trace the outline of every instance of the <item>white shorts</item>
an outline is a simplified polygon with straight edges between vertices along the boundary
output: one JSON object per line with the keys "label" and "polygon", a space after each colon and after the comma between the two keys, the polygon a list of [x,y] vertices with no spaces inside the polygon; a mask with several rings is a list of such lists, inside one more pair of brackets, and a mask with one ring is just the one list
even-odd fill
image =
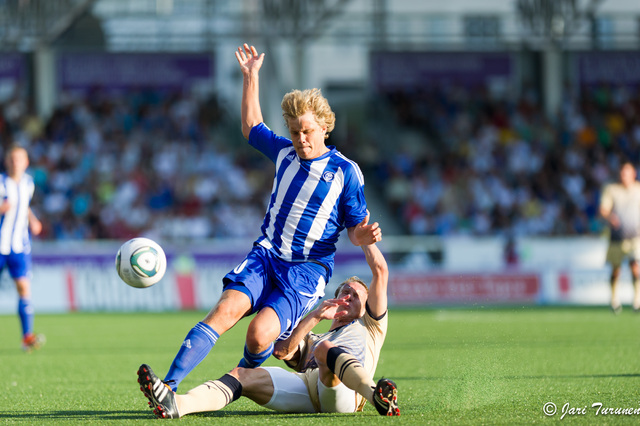
{"label": "white shorts", "polygon": [[[306,384],[298,374],[283,369],[278,367],[261,367],[270,374],[274,388],[274,393],[271,399],[264,407],[278,411],[286,412],[313,413],[316,411],[312,402]],[[320,411],[326,413],[347,413],[356,411],[356,393],[341,383],[337,386],[331,388],[327,387],[318,379],[317,382],[320,405]]]}

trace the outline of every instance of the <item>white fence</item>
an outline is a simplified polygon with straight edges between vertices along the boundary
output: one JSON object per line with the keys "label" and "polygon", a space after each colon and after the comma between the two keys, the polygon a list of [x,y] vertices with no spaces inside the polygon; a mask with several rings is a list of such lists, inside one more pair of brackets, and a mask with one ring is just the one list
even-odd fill
{"label": "white fence", "polygon": [[[481,305],[504,304],[514,305],[559,304],[604,305],[609,301],[608,267],[604,263],[606,240],[599,238],[529,238],[516,240],[519,262],[515,265],[506,265],[504,259],[505,241],[499,238],[453,237],[449,238],[385,237],[380,246],[390,263],[391,275],[389,290],[392,305],[432,306],[451,305]],[[33,253],[34,260],[32,290],[35,309],[39,312],[96,311],[156,311],[186,309],[210,309],[218,299],[222,289],[222,277],[242,260],[251,246],[251,241],[215,241],[197,244],[163,244],[168,257],[169,266],[165,278],[149,289],[136,289],[126,286],[115,273],[114,260],[120,242],[35,243]],[[352,275],[357,275],[366,280],[370,279],[370,272],[360,250],[343,241],[338,250],[334,275],[327,289],[329,295],[337,283]],[[0,281],[0,314],[15,313],[17,296],[12,282],[5,271]],[[621,295],[624,304],[631,303],[632,289],[629,271],[625,267],[621,280]]]}

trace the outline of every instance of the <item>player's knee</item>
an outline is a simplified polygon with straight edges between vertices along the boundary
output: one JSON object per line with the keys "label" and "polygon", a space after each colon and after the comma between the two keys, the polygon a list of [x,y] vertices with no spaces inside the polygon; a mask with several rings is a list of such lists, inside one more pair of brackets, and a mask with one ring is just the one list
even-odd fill
{"label": "player's knee", "polygon": [[327,364],[327,354],[331,348],[335,347],[335,345],[328,341],[324,341],[319,343],[314,350],[314,356],[318,363],[323,364]]}
{"label": "player's knee", "polygon": [[621,273],[620,267],[614,267],[611,272],[611,278],[613,279],[617,279],[620,275],[620,271]]}
{"label": "player's knee", "polygon": [[273,341],[277,339],[280,334],[280,322],[275,314],[271,315],[270,313],[264,314],[262,312],[252,320],[247,329],[247,346],[251,352],[256,353],[261,352],[267,348]]}
{"label": "player's knee", "polygon": [[250,390],[252,389],[259,388],[261,384],[265,384],[263,382],[265,376],[270,378],[269,374],[262,369],[250,368],[236,367],[227,374],[229,374],[237,379],[246,390]]}
{"label": "player's knee", "polygon": [[236,367],[232,369],[228,374],[234,377],[240,381],[242,381],[241,378],[244,374],[244,371],[248,369],[241,367]]}
{"label": "player's knee", "polygon": [[277,337],[277,335],[274,336],[270,335],[261,334],[260,332],[252,332],[248,331],[246,338],[246,345],[251,353],[258,353],[262,352],[268,348]]}
{"label": "player's knee", "polygon": [[247,331],[246,342],[247,346],[252,353],[256,353],[261,352],[271,345],[278,337],[280,333],[280,324],[265,320],[263,317],[256,317],[250,323]]}
{"label": "player's knee", "polygon": [[15,282],[17,292],[20,298],[29,298],[31,295],[30,287],[30,283],[28,280],[24,279],[16,279]]}
{"label": "player's knee", "polygon": [[282,360],[290,354],[288,352],[283,350],[276,344],[275,343],[273,354],[272,352],[272,356],[279,360]]}

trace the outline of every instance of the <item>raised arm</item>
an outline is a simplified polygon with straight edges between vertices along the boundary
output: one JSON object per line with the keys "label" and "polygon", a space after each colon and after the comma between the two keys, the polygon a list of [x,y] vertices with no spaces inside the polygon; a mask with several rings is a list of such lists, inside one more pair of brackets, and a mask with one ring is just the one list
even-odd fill
{"label": "raised arm", "polygon": [[389,274],[387,262],[379,249],[375,244],[361,246],[366,258],[366,260],[372,272],[373,276],[368,293],[367,305],[371,316],[375,318],[381,317],[387,310],[388,305],[387,298],[387,291]]}
{"label": "raised arm", "polygon": [[235,54],[239,64],[243,77],[243,87],[241,107],[242,133],[247,140],[252,128],[263,121],[259,100],[259,71],[262,65],[264,57],[264,53],[258,54],[256,48],[245,43],[243,47],[239,47]]}

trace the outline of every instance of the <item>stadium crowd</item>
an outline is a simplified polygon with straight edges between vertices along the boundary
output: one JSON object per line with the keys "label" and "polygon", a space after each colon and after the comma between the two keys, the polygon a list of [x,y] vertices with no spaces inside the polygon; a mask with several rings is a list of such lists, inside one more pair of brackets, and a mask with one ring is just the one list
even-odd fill
{"label": "stadium crowd", "polygon": [[[562,109],[553,120],[546,117],[536,96],[527,91],[516,101],[496,100],[486,91],[441,87],[407,93],[398,91],[376,96],[374,119],[391,126],[394,143],[385,143],[383,132],[367,136],[367,146],[356,150],[340,139],[329,141],[362,165],[368,185],[376,186],[392,212],[408,234],[539,235],[563,235],[597,233],[603,230],[597,207],[602,184],[614,178],[622,158],[640,161],[640,94],[625,88],[600,87],[582,91],[582,96],[566,96]],[[11,99],[0,106],[0,142],[4,148],[15,140],[28,148],[37,189],[32,207],[44,220],[43,239],[122,239],[141,234],[170,239],[195,239],[215,237],[255,237],[255,228],[246,223],[260,224],[270,192],[272,167],[244,145],[235,116],[214,96],[205,100],[179,94],[140,91],[113,97],[97,90],[84,97],[65,97],[46,122],[41,121],[21,99]]]}
{"label": "stadium crowd", "polygon": [[14,140],[28,147],[31,160],[30,172],[33,176],[37,187],[33,210],[41,213],[45,223],[44,239],[124,239],[144,234],[171,239],[189,239],[248,236],[248,232],[255,234],[255,228],[245,223],[260,223],[267,202],[261,198],[270,192],[262,187],[269,184],[250,162],[260,161],[259,157],[245,155],[242,149],[228,149],[225,136],[225,112],[215,97],[202,101],[186,95],[140,91],[119,97],[96,91],[85,97],[65,97],[47,122],[42,122],[18,99],[6,103],[0,115],[0,137],[4,146]]}
{"label": "stadium crowd", "polygon": [[401,218],[410,234],[532,235],[570,235],[602,232],[603,222],[598,214],[599,197],[604,183],[616,179],[621,160],[628,159],[637,164],[640,159],[640,94],[625,87],[603,87],[585,88],[580,96],[567,96],[558,114],[551,119],[546,116],[537,97],[527,90],[516,102],[493,99],[487,91],[472,91],[441,87],[408,95],[400,91],[385,93],[382,100],[399,128],[404,129],[405,143],[401,149],[387,151],[375,171],[378,181],[384,184],[384,192],[395,215]]}

